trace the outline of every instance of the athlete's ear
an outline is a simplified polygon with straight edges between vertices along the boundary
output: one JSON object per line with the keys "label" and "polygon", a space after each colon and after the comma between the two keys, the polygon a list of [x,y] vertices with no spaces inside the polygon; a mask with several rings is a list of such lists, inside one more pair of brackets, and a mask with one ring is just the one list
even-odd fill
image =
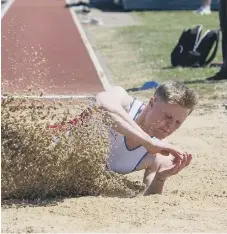
{"label": "athlete's ear", "polygon": [[154,97],[152,97],[149,102],[149,105],[152,109],[154,104],[154,103],[156,100],[156,98]]}

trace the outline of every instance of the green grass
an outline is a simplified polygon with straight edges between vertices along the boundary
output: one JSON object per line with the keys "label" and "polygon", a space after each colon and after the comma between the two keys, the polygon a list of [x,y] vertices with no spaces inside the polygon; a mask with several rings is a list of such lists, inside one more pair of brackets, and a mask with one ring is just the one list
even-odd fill
{"label": "green grass", "polygon": [[[218,72],[218,68],[171,68],[170,54],[183,30],[194,26],[200,24],[204,25],[203,33],[208,29],[214,29],[219,28],[218,12],[215,12],[208,16],[199,16],[187,11],[179,12],[149,12],[131,13],[140,17],[141,25],[111,29],[94,29],[96,37],[98,49],[108,58],[110,68],[113,74],[114,82],[126,88],[130,88],[138,86],[149,80],[154,80],[160,82],[168,80],[178,80],[183,81],[191,87],[197,90],[201,97],[210,99],[227,98],[227,82],[208,83],[204,79]],[[222,61],[221,50],[221,44],[220,42],[218,53],[214,61]],[[146,91],[143,93],[146,95]]]}

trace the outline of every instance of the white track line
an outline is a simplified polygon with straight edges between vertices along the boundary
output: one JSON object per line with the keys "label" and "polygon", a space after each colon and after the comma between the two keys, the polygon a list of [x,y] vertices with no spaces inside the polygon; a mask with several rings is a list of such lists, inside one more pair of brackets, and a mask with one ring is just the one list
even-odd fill
{"label": "white track line", "polygon": [[8,0],[5,4],[2,10],[1,11],[1,20],[14,2],[16,0]]}
{"label": "white track line", "polygon": [[[72,16],[74,22],[77,27],[84,44],[88,52],[93,63],[95,67],[101,82],[105,90],[109,89],[111,87],[105,74],[101,66],[93,49],[84,31],[76,14],[73,9],[74,9],[74,7],[70,7],[70,9],[69,9]],[[65,0],[66,2],[66,4],[70,4],[70,0]]]}
{"label": "white track line", "polygon": [[[10,97],[17,99],[26,99],[24,98],[33,99],[86,99],[93,98],[96,96],[89,95],[83,96],[85,95],[50,95],[38,96],[32,95],[34,96],[30,95],[7,95]],[[6,96],[2,96],[3,99],[8,97]]]}

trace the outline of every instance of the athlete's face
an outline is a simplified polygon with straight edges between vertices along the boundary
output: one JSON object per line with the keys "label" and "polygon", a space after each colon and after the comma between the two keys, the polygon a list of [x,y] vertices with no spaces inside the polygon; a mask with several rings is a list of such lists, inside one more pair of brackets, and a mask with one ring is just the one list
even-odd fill
{"label": "athlete's face", "polygon": [[151,134],[160,139],[164,139],[166,137],[170,135],[180,127],[187,117],[189,113],[189,110],[180,106],[176,104],[172,104],[159,100],[155,98],[152,98],[149,103],[147,107],[144,110],[145,114],[144,123],[143,122],[144,128],[149,133],[147,134]]}

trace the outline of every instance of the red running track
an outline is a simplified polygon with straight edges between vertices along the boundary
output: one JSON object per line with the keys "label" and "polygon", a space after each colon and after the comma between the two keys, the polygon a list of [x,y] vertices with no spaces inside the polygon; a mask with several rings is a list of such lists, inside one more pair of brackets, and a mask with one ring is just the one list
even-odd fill
{"label": "red running track", "polygon": [[2,19],[2,86],[3,92],[11,92],[24,93],[25,89],[30,88],[37,90],[39,88],[43,90],[45,94],[52,95],[73,95],[92,94],[103,90],[103,87],[93,64],[70,13],[69,9],[65,7],[65,0],[16,0]]}

